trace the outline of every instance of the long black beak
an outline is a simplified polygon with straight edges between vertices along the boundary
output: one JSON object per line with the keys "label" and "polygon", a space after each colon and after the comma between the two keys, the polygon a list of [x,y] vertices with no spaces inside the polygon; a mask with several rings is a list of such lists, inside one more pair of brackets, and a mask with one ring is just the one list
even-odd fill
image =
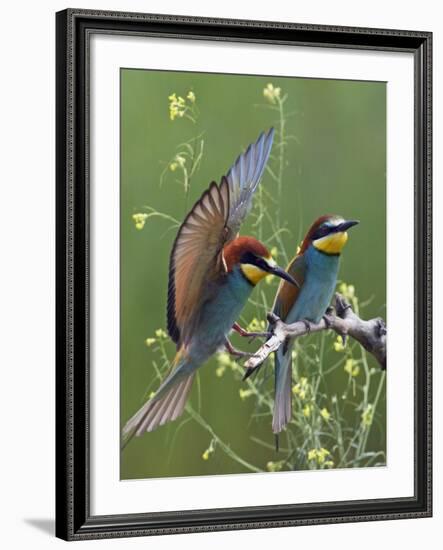
{"label": "long black beak", "polygon": [[296,280],[289,274],[283,269],[278,266],[273,266],[275,267],[267,266],[269,267],[265,270],[272,274],[283,279],[297,287],[300,288],[300,286]]}
{"label": "long black beak", "polygon": [[340,232],[344,232],[348,229],[360,223],[359,222],[358,220],[347,220],[338,225],[335,229],[335,231]]}

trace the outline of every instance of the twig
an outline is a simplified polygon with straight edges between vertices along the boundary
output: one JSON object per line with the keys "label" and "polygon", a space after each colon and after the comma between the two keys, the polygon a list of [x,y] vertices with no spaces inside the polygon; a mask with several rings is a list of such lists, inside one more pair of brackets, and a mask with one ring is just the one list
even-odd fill
{"label": "twig", "polygon": [[335,297],[335,311],[328,311],[319,323],[308,323],[304,321],[299,321],[289,325],[284,323],[275,315],[271,313],[267,316],[272,328],[273,335],[244,365],[246,369],[254,369],[263,363],[270,354],[274,352],[289,338],[296,338],[307,334],[330,329],[345,338],[349,335],[361,344],[363,348],[375,357],[383,370],[386,370],[386,324],[382,318],[376,318],[369,320],[363,320],[353,311],[351,306],[343,296],[337,293]]}

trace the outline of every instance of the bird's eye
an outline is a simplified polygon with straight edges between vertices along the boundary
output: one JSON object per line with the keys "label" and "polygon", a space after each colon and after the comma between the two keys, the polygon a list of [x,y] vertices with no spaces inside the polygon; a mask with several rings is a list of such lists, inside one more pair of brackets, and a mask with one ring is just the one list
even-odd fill
{"label": "bird's eye", "polygon": [[329,234],[332,228],[331,227],[326,225],[322,225],[316,230],[313,236],[313,240],[316,240],[321,238]]}
{"label": "bird's eye", "polygon": [[256,266],[264,270],[266,270],[267,267],[268,269],[268,265],[265,260],[259,257],[257,257],[254,262]]}
{"label": "bird's eye", "polygon": [[246,264],[255,264],[256,258],[256,256],[250,252],[248,251],[241,256],[241,263]]}

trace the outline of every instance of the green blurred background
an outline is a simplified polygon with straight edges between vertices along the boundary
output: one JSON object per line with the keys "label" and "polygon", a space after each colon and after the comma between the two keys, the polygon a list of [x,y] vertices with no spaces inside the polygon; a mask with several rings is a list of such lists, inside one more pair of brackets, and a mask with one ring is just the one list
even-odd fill
{"label": "green blurred background", "polygon": [[[373,298],[364,311],[364,317],[385,316],[386,286],[386,85],[380,82],[371,82],[154,71],[125,69],[121,73],[121,425],[145,402],[147,388],[154,389],[153,350],[143,342],[165,324],[169,253],[177,230],[169,230],[170,223],[159,218],[149,219],[141,232],[136,229],[131,216],[147,205],[182,221],[186,210],[183,190],[169,173],[160,187],[161,174],[176,151],[177,145],[204,131],[205,150],[201,168],[192,182],[189,204],[193,203],[212,180],[218,181],[244,148],[278,120],[278,112],[267,109],[263,90],[270,81],[288,95],[285,107],[290,116],[286,124],[287,133],[296,137],[288,142],[281,214],[292,234],[283,234],[284,246],[292,254],[312,221],[324,213],[336,213],[362,222],[352,232],[342,256],[340,278],[354,285],[361,300]],[[121,454],[121,479],[236,473],[247,471],[222,452],[217,452],[206,462],[201,455],[209,445],[210,435],[192,420],[177,428],[178,421],[132,441]],[[253,402],[239,399],[239,384],[231,376],[215,377],[216,360],[212,360],[200,370],[202,394],[201,414],[219,436],[242,457],[261,468],[276,457],[275,451],[258,446],[250,438],[256,436],[273,444],[270,418],[250,420]],[[174,92],[185,97],[190,89],[195,93],[200,114],[196,125],[185,119],[169,120],[168,96]],[[385,395],[381,399],[378,427],[372,430],[367,448],[385,449]],[[331,390],[339,391],[346,385],[347,375],[339,368]],[[275,184],[267,174],[261,183],[271,192]],[[241,230],[243,234],[254,234],[249,219]],[[255,315],[250,305],[243,316],[249,320]],[[332,347],[325,360],[336,361]],[[273,286],[265,289],[272,303]],[[196,404],[195,383],[190,400]],[[235,345],[245,348],[245,343],[234,339]]]}

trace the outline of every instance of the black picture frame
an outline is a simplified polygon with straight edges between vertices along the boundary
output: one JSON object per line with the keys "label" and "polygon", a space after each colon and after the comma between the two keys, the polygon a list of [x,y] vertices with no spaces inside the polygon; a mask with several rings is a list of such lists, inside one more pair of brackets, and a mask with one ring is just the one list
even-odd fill
{"label": "black picture frame", "polygon": [[[66,540],[149,535],[363,521],[428,517],[432,515],[432,427],[431,406],[432,300],[431,277],[432,246],[431,235],[432,211],[431,199],[432,95],[432,33],[398,30],[340,27],[273,22],[215,19],[181,16],[68,9],[56,14],[56,328],[56,536]],[[95,33],[160,36],[216,40],[407,52],[414,53],[415,79],[415,322],[415,432],[415,489],[413,497],[370,500],[248,507],[223,509],[92,516],[90,512],[89,453],[89,379],[90,375],[89,352],[89,81],[89,39]]]}

